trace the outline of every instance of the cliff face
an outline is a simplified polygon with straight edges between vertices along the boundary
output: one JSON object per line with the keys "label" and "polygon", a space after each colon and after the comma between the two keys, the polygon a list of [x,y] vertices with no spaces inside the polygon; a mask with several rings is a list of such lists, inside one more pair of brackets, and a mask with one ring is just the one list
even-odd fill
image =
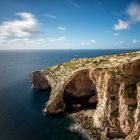
{"label": "cliff face", "polygon": [[[98,129],[106,138],[100,138],[98,139],[117,138],[122,138],[128,140],[140,140],[140,52],[134,52],[132,53],[122,54],[120,55],[106,56],[94,58],[86,58],[68,62],[48,68],[43,69],[39,71],[33,72],[29,76],[33,88],[40,90],[41,89],[46,90],[51,87],[51,94],[46,106],[44,110],[47,113],[54,114],[62,112],[69,112],[73,111],[76,118],[81,110],[83,118],[86,117],[86,119],[81,120],[81,124],[85,121],[85,129],[88,125],[91,132],[94,128]],[[86,123],[87,117],[90,123]]]}

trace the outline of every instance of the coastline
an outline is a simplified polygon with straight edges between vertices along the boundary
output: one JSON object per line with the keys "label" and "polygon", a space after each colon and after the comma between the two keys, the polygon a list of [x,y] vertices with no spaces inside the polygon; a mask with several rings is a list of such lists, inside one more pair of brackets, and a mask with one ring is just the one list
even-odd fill
{"label": "coastline", "polygon": [[87,140],[92,140],[92,139],[89,134],[86,130],[87,129],[84,129],[81,127],[82,126],[77,123],[72,123],[69,127],[68,129],[72,132],[77,132],[82,135],[83,138]]}
{"label": "coastline", "polygon": [[43,89],[47,90],[51,86],[51,93],[48,101],[44,110],[45,114],[57,114],[71,111],[72,108],[74,112],[69,116],[75,125],[73,129],[82,133],[88,134],[86,138],[93,140],[121,140],[125,139],[130,140],[139,140],[139,103],[140,85],[139,81],[140,77],[139,72],[140,61],[140,57],[139,52],[133,52],[131,53],[127,53],[108,56],[102,56],[94,58],[86,58],[74,60],[50,67],[37,71],[30,73],[29,78],[32,85],[32,88],[40,90]]}
{"label": "coastline", "polygon": [[70,131],[72,132],[76,132],[80,133],[83,137],[84,138],[87,140],[125,140],[122,138],[115,138],[111,139],[106,137],[102,132],[101,130],[94,127],[91,116],[87,116],[86,113],[86,109],[85,111],[81,111],[74,113],[68,115],[68,116],[72,121],[72,123],[70,127],[69,128]]}
{"label": "coastline", "polygon": [[74,126],[75,131],[77,131],[83,135],[85,137],[86,135],[87,140],[109,140],[105,135],[101,134],[101,130],[94,128],[93,122],[92,121],[92,117],[88,114],[93,113],[91,109],[91,112],[88,111],[90,110],[83,110],[78,112],[70,114],[69,115],[70,120],[71,118],[73,125],[74,123],[75,128]]}

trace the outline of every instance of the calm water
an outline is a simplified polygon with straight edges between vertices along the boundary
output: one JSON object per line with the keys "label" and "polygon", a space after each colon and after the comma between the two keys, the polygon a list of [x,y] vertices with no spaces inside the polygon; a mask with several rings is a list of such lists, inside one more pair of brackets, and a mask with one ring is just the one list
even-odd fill
{"label": "calm water", "polygon": [[89,57],[93,57],[102,55],[106,55],[119,53],[131,51],[132,50],[88,50],[84,50],[54,51],[49,50],[37,51],[29,51],[0,51],[0,110],[0,140],[67,140],[83,140],[82,136],[79,134],[72,133],[69,131],[70,121],[63,116],[58,117],[46,116],[43,115],[42,110],[46,101],[47,101],[49,96],[49,92],[33,92],[28,81],[28,76],[29,72],[48,66],[49,66],[67,61],[73,58]]}

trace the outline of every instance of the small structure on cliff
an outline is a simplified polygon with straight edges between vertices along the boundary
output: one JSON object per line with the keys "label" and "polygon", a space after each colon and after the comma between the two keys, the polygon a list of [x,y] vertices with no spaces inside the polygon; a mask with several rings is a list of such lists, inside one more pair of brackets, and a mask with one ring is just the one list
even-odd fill
{"label": "small structure on cliff", "polygon": [[[51,92],[49,100],[46,105],[44,112],[51,114],[55,114],[65,112],[77,111],[77,118],[79,111],[84,111],[81,113],[86,119],[81,121],[81,125],[84,122],[90,127],[90,131],[92,132],[94,128],[100,130],[100,134],[106,137],[98,139],[119,138],[129,140],[140,140],[140,52],[132,52],[123,54],[108,56],[104,56],[93,58],[86,58],[75,60],[51,67],[42,69],[41,70],[30,73],[29,77],[33,88],[39,90],[46,90],[51,88]],[[91,121],[89,123],[86,122],[87,118]]]}

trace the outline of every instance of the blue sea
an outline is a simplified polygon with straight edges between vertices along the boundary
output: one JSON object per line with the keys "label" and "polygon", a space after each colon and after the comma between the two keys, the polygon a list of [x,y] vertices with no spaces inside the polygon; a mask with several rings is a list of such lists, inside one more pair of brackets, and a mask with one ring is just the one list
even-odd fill
{"label": "blue sea", "polygon": [[104,55],[109,55],[133,51],[135,50],[26,50],[22,51],[17,50],[11,51],[0,51],[0,140],[67,140],[84,140],[81,134],[77,132],[71,132],[69,129],[71,122],[67,117],[63,116],[47,116],[43,115],[42,108],[43,110],[45,104],[49,97],[49,91],[36,92],[31,89],[30,84],[28,80],[28,74],[32,71],[40,69],[44,67],[50,66],[68,61],[74,58],[93,57]]}

